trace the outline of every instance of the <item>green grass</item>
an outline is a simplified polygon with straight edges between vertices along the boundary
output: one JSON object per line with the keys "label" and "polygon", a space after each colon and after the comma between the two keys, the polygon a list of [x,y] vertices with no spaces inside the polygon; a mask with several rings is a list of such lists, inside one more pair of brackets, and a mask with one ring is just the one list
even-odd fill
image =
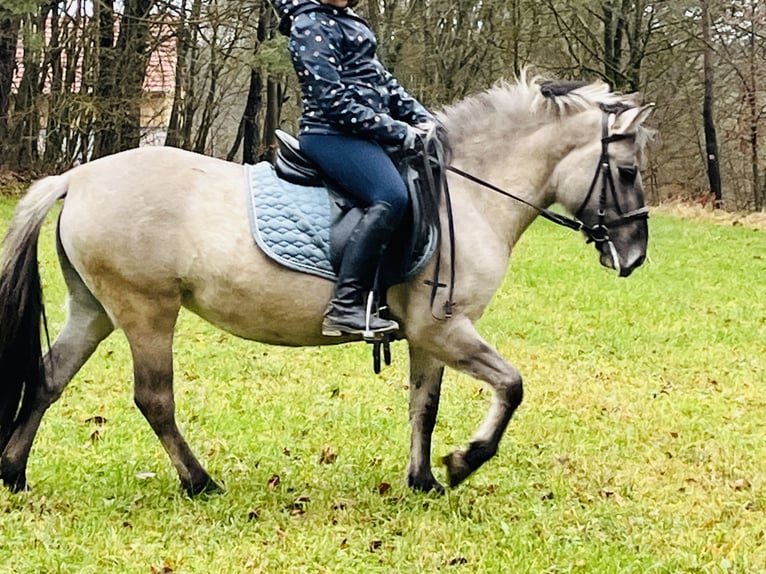
{"label": "green grass", "polygon": [[[101,573],[324,572],[664,572],[737,573],[766,572],[766,241],[766,232],[666,217],[654,217],[649,262],[627,281],[600,269],[594,250],[572,233],[537,222],[518,244],[510,274],[480,325],[480,332],[525,374],[525,400],[511,424],[497,456],[461,486],[442,497],[410,493],[403,482],[408,447],[406,353],[403,343],[394,344],[394,364],[375,377],[367,346],[283,349],[237,340],[185,313],[179,323],[176,347],[178,417],[188,439],[214,477],[226,485],[226,494],[191,500],[182,493],[166,454],[132,403],[130,362],[124,338],[116,333],[105,342],[45,418],[29,462],[31,492],[14,495],[0,488],[0,571]],[[448,371],[434,441],[435,457],[465,443],[486,412],[489,393],[468,376]],[[62,324],[64,292],[53,249],[51,220],[46,227],[40,256],[52,330]],[[0,198],[0,229],[6,229],[14,202]],[[326,447],[338,456],[330,465],[319,460]]]}

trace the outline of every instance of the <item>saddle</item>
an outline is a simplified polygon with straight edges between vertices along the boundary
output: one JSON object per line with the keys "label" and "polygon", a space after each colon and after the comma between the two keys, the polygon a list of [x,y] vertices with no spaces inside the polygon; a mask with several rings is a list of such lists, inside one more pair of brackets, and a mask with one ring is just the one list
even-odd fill
{"label": "saddle", "polygon": [[[401,224],[395,232],[381,259],[375,289],[380,296],[392,285],[409,280],[423,269],[436,249],[439,238],[439,215],[438,211],[444,162],[439,141],[434,137],[425,139],[422,148],[407,154],[391,154],[409,191],[410,199],[409,206]],[[337,274],[342,260],[343,250],[352,231],[364,213],[364,207],[357,204],[311,160],[302,153],[297,138],[281,130],[275,130],[279,145],[274,166],[276,175],[281,179],[295,185],[328,190],[330,201],[330,224],[329,239],[330,263]]]}

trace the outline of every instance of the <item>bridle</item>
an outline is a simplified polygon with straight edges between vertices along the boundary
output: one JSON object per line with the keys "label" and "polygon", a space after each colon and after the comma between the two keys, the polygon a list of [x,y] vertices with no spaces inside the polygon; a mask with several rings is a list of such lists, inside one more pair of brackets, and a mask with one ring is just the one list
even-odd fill
{"label": "bridle", "polygon": [[[611,161],[608,151],[608,144],[634,137],[630,134],[609,134],[609,119],[612,114],[605,111],[602,116],[601,152],[598,164],[588,191],[581,205],[575,212],[575,219],[535,205],[525,199],[508,192],[480,178],[449,165],[448,170],[489,189],[533,208],[544,218],[558,225],[584,233],[588,243],[607,244],[616,270],[619,274],[620,268],[618,255],[609,234],[610,230],[635,220],[648,218],[648,208],[641,198],[641,206],[625,213],[621,208],[611,168]],[[601,186],[599,197],[599,207],[597,211],[597,222],[593,225],[588,225],[582,221],[582,216],[595,191],[600,178]],[[607,220],[606,213],[610,196],[618,217]]]}
{"label": "bridle", "polygon": [[[609,229],[624,225],[635,219],[648,219],[648,207],[644,204],[637,208],[628,212],[623,212],[616,191],[616,187],[611,168],[611,163],[608,148],[609,143],[635,137],[628,134],[609,134],[608,130],[610,114],[605,112],[602,117],[602,124],[601,153],[598,166],[588,191],[580,207],[575,213],[578,220],[582,220],[582,213],[593,195],[600,175],[601,177],[601,187],[599,199],[598,222],[595,226],[589,227],[582,225],[590,241],[598,242],[609,241]],[[611,198],[618,217],[609,221],[606,220],[606,208],[609,194]]]}

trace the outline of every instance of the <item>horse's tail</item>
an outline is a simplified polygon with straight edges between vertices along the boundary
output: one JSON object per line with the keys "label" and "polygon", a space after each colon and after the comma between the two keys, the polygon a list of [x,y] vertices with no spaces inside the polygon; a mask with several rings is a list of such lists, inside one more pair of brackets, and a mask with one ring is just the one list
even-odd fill
{"label": "horse's tail", "polygon": [[45,375],[42,359],[41,324],[47,329],[37,255],[38,238],[46,216],[57,200],[66,194],[69,182],[67,174],[44,179],[34,184],[18,204],[9,229],[3,241],[3,249],[0,258],[0,454],[5,447],[16,424],[27,417],[37,389],[43,384]]}

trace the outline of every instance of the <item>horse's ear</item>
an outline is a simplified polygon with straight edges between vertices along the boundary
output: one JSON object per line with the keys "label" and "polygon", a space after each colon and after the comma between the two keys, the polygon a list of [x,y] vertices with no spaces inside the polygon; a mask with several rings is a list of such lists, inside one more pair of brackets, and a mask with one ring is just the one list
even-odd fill
{"label": "horse's ear", "polygon": [[619,134],[626,134],[635,132],[638,127],[646,120],[653,110],[655,104],[651,103],[639,107],[629,108],[618,114],[612,128],[612,133]]}

